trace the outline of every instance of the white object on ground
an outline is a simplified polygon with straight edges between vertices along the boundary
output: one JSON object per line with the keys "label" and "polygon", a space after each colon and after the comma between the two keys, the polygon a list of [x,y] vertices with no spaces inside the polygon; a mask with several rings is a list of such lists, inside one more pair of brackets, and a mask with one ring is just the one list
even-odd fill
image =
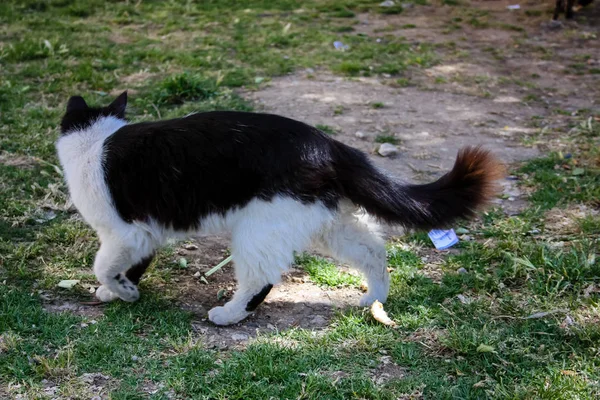
{"label": "white object on ground", "polygon": [[450,229],[451,230],[433,230],[428,233],[429,238],[431,239],[436,249],[440,250],[444,250],[451,247],[459,242],[459,240],[454,230]]}

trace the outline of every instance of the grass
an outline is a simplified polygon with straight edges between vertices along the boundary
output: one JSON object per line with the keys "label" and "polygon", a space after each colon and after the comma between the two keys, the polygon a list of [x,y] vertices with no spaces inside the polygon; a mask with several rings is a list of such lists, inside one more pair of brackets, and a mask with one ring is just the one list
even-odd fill
{"label": "grass", "polygon": [[397,144],[399,143],[399,139],[394,136],[395,135],[385,134],[380,134],[375,137],[375,142],[378,143],[384,143]]}
{"label": "grass", "polygon": [[335,135],[339,132],[336,129],[330,126],[322,124],[318,124],[314,126],[316,127],[316,128],[329,135]]}
{"label": "grass", "polygon": [[[96,316],[45,311],[47,299],[76,302],[89,300],[88,286],[97,284],[90,268],[98,245],[96,236],[70,208],[54,149],[58,123],[68,96],[82,93],[91,104],[105,104],[114,93],[130,89],[130,117],[135,121],[181,116],[194,111],[221,109],[250,110],[254,107],[237,93],[237,88],[256,89],[261,83],[301,68],[325,69],[344,76],[394,75],[390,81],[401,87],[413,85],[411,70],[427,68],[437,61],[433,44],[411,42],[382,30],[382,39],[352,33],[360,14],[399,13],[402,6],[380,7],[380,1],[354,0],[294,2],[287,0],[174,2],[24,1],[0,3],[0,150],[1,160],[25,160],[21,163],[0,163],[0,398],[44,398],[49,387],[56,387],[56,398],[92,398],[94,394],[85,374],[99,373],[105,376],[106,395],[113,399],[170,398],[244,399],[289,398],[332,399],[394,399],[398,398],[461,399],[499,398],[592,399],[600,395],[599,375],[600,305],[598,297],[600,218],[595,212],[600,196],[599,116],[590,110],[554,112],[566,122],[556,128],[566,147],[513,169],[529,206],[519,215],[508,216],[494,208],[467,225],[473,241],[462,241],[451,254],[434,252],[425,233],[407,234],[387,244],[393,286],[385,309],[399,326],[391,330],[375,322],[366,310],[355,307],[339,311],[321,331],[303,328],[261,334],[244,348],[216,349],[208,346],[192,324],[197,316],[179,307],[179,276],[193,272],[180,267],[172,247],[161,251],[142,284],[143,300],[133,304],[113,303]],[[362,284],[358,275],[342,272],[330,261],[304,254],[296,262],[322,290],[355,290]],[[470,10],[460,22],[482,29],[493,25],[491,16]],[[489,56],[500,60],[510,56],[509,49],[487,48]],[[56,286],[63,279],[81,280],[71,291]],[[597,73],[594,68],[578,66],[587,59],[573,59],[575,71]],[[345,51],[334,50],[332,43],[338,39],[350,47]],[[395,143],[395,137],[381,134],[375,141]],[[499,27],[521,33],[518,23]],[[446,1],[450,9],[460,9],[462,2]],[[317,128],[334,135],[335,129],[323,125]],[[344,114],[344,108],[334,105],[333,114]]]}
{"label": "grass", "polygon": [[306,254],[296,257],[295,264],[306,271],[309,275],[312,281],[317,284],[332,287],[355,286],[359,286],[361,282],[361,278],[355,275],[353,275],[340,271],[336,265],[324,259]]}

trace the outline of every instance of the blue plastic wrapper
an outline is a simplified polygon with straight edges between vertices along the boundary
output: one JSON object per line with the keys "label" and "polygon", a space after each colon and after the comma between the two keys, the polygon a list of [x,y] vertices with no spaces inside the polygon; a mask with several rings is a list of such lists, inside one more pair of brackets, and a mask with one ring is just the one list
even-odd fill
{"label": "blue plastic wrapper", "polygon": [[450,229],[451,230],[432,230],[427,234],[432,241],[437,250],[443,250],[447,249],[451,247],[459,242],[459,240],[454,230]]}

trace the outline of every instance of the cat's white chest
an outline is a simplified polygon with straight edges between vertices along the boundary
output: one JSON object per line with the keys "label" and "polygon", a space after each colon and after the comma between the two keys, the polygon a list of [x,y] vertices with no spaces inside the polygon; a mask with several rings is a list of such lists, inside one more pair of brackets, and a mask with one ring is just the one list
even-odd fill
{"label": "cat's white chest", "polygon": [[104,177],[103,162],[104,153],[103,146],[105,140],[115,129],[110,132],[99,130],[97,126],[93,126],[88,129],[65,136],[59,139],[56,145],[60,162],[62,166],[73,203],[87,223],[97,230],[102,230],[114,225],[116,221],[120,219],[112,204],[111,196]]}

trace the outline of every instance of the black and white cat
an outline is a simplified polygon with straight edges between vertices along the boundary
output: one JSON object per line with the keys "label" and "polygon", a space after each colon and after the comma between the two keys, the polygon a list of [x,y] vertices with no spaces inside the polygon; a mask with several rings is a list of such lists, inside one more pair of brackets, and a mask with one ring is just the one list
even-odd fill
{"label": "black and white cat", "polygon": [[452,171],[436,181],[425,185],[407,185],[397,182],[375,167],[364,153],[341,143],[309,125],[276,115],[235,112],[205,112],[171,120],[128,124],[125,119],[126,91],[105,108],[90,108],[80,96],[70,97],[61,125],[61,135],[56,145],[73,202],[85,220],[97,232],[101,244],[94,263],[94,271],[101,284],[95,295],[102,301],[121,300],[136,301],[139,297],[137,285],[157,250],[169,238],[185,237],[198,233],[231,232],[233,257],[238,288],[230,302],[209,311],[209,320],[220,325],[236,323],[250,314],[264,299],[293,261],[294,254],[314,245],[323,252],[358,268],[366,277],[368,290],[359,303],[364,306],[387,299],[389,284],[384,243],[356,214],[361,209],[383,222],[419,229],[443,227],[458,218],[469,217],[494,194],[494,180],[501,176],[502,167],[488,152],[475,147],[461,150]]}

